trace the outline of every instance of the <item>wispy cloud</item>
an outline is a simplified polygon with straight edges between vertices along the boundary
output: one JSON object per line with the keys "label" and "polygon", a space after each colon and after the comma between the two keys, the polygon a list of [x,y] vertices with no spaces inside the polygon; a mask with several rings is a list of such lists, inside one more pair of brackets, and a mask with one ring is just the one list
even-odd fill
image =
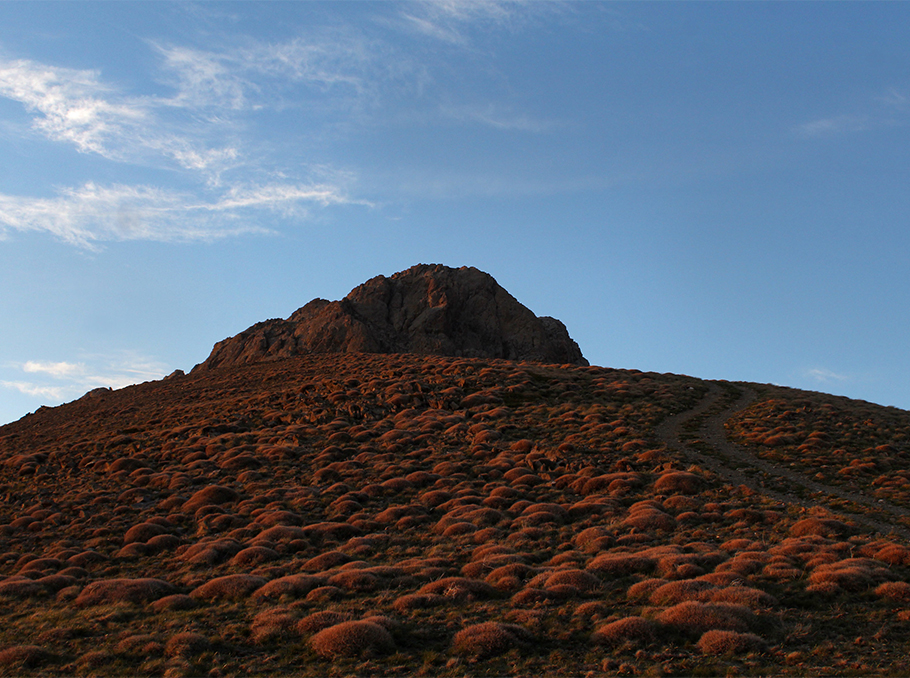
{"label": "wispy cloud", "polygon": [[873,97],[863,105],[861,105],[858,113],[837,115],[819,118],[797,125],[794,129],[798,135],[810,138],[832,136],[898,126],[906,124],[909,98],[904,92],[892,86],[878,96]]}
{"label": "wispy cloud", "polygon": [[64,397],[65,389],[57,386],[41,386],[28,382],[0,380],[0,384],[5,388],[15,390],[25,395],[45,399],[54,402],[60,402]]}
{"label": "wispy cloud", "polygon": [[159,100],[146,97],[129,97],[102,81],[99,72],[51,66],[21,59],[0,63],[0,96],[22,103],[34,116],[33,129],[51,140],[71,144],[80,152],[94,154],[119,162],[174,165],[180,168],[216,174],[237,162],[239,152],[236,148],[221,146],[208,147],[192,140],[193,135],[184,133],[165,123],[156,112],[162,105]]}
{"label": "wispy cloud", "polygon": [[84,373],[85,369],[84,365],[65,362],[52,362],[28,361],[22,365],[22,370],[27,373],[32,373],[45,374],[57,378],[70,378]]}
{"label": "wispy cloud", "polygon": [[549,131],[557,125],[553,122],[535,119],[525,113],[517,113],[491,104],[484,106],[471,106],[443,107],[442,112],[444,116],[454,120],[478,124],[505,131],[515,131],[537,133]]}
{"label": "wispy cloud", "polygon": [[284,106],[290,94],[299,95],[299,87],[310,88],[315,95],[330,95],[349,104],[352,98],[371,97],[388,82],[422,70],[409,59],[399,54],[392,55],[387,44],[370,40],[361,33],[350,30],[336,30],[317,32],[276,43],[251,42],[221,50],[203,50],[153,42],[149,43],[162,59],[162,81],[175,91],[174,96],[155,102],[167,106],[209,112],[219,120],[227,111],[248,112]]}
{"label": "wispy cloud", "polygon": [[57,197],[42,199],[0,194],[0,234],[5,230],[45,232],[72,244],[90,248],[100,242],[143,240],[175,242],[206,241],[249,233],[268,233],[268,229],[259,224],[256,212],[269,211],[286,216],[306,217],[309,207],[357,203],[367,204],[347,197],[334,185],[273,184],[236,186],[207,200],[190,193],[166,190],[148,186],[104,186],[88,183],[80,187],[63,189]]}
{"label": "wispy cloud", "polygon": [[98,388],[122,388],[126,386],[163,377],[168,371],[167,366],[160,362],[131,352],[123,352],[112,357],[86,356],[85,360],[78,362],[34,360],[7,365],[4,370],[12,379],[0,380],[0,386],[54,404],[80,396],[86,392]]}
{"label": "wispy cloud", "polygon": [[439,1],[408,3],[400,14],[404,26],[412,31],[440,41],[455,45],[467,45],[469,41],[466,32],[467,27],[481,25],[506,26],[515,21],[519,7],[528,8],[532,4],[515,0],[437,0]]}
{"label": "wispy cloud", "polygon": [[812,368],[805,371],[805,376],[817,382],[825,384],[840,382],[850,381],[850,376],[839,374],[825,368]]}
{"label": "wispy cloud", "polygon": [[856,132],[868,129],[870,123],[867,118],[848,115],[842,115],[833,117],[817,119],[797,126],[796,130],[801,136],[810,137],[817,137],[840,134],[847,132]]}

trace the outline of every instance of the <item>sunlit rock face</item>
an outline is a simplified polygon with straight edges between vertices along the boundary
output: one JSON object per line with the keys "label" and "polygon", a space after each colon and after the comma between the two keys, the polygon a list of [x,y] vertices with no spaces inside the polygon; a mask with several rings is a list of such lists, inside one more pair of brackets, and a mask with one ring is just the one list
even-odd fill
{"label": "sunlit rock face", "polygon": [[588,365],[587,361],[560,321],[550,317],[537,317],[499,285],[492,276],[473,267],[452,268],[440,265],[421,264],[388,277],[378,276],[357,287],[340,301],[314,300],[299,309],[286,320],[276,319],[258,323],[237,335],[216,344],[207,360],[195,369],[208,369],[314,353],[344,352],[401,353],[539,361],[548,363]]}

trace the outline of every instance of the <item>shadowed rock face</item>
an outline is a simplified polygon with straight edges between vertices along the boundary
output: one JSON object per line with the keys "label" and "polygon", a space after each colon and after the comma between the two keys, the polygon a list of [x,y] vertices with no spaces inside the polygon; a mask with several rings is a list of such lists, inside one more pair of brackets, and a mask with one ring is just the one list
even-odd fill
{"label": "shadowed rock face", "polygon": [[390,277],[378,276],[355,288],[341,301],[314,300],[299,309],[286,320],[278,319],[262,322],[215,345],[208,359],[195,369],[207,369],[284,358],[302,354],[340,352],[407,353],[536,361],[550,363],[588,365],[587,361],[560,321],[549,317],[537,317],[499,285],[492,276],[473,267],[451,268],[439,265],[418,265]]}

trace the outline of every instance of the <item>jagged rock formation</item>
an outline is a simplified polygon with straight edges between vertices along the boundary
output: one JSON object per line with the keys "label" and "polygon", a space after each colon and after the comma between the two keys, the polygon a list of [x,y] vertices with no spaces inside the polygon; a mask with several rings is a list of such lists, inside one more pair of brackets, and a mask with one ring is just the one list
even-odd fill
{"label": "jagged rock formation", "polygon": [[550,317],[537,317],[499,285],[492,276],[472,267],[452,268],[440,265],[418,265],[388,277],[378,276],[357,287],[341,301],[314,300],[299,309],[286,320],[274,319],[259,323],[235,336],[217,343],[206,361],[194,369],[209,369],[315,353],[348,352],[379,353],[406,353],[535,361],[562,364],[589,364],[560,321]]}

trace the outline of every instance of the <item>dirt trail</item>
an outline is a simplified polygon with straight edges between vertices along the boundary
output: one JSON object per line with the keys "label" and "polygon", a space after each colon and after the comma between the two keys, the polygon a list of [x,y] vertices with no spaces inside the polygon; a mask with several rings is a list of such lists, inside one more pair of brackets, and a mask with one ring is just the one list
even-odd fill
{"label": "dirt trail", "polygon": [[[756,400],[757,393],[748,386],[725,384],[726,388],[739,393],[738,399],[722,411],[714,412],[721,404],[726,392],[719,384],[712,383],[707,394],[694,408],[672,416],[655,428],[655,435],[669,448],[678,452],[732,484],[743,485],[781,502],[807,508],[822,506],[847,519],[871,528],[885,535],[892,533],[910,539],[910,530],[896,520],[901,517],[910,517],[910,511],[887,502],[819,483],[801,474],[759,458],[728,440],[724,428],[725,422]],[[879,519],[863,514],[847,512],[835,505],[837,500],[847,500],[877,513]],[[694,438],[711,447],[711,454],[706,454],[681,439],[684,433],[694,433]],[[697,432],[683,430],[691,422],[696,423],[701,420]],[[796,493],[797,488],[814,493],[811,499]],[[769,484],[784,488],[784,492],[773,488]]]}

